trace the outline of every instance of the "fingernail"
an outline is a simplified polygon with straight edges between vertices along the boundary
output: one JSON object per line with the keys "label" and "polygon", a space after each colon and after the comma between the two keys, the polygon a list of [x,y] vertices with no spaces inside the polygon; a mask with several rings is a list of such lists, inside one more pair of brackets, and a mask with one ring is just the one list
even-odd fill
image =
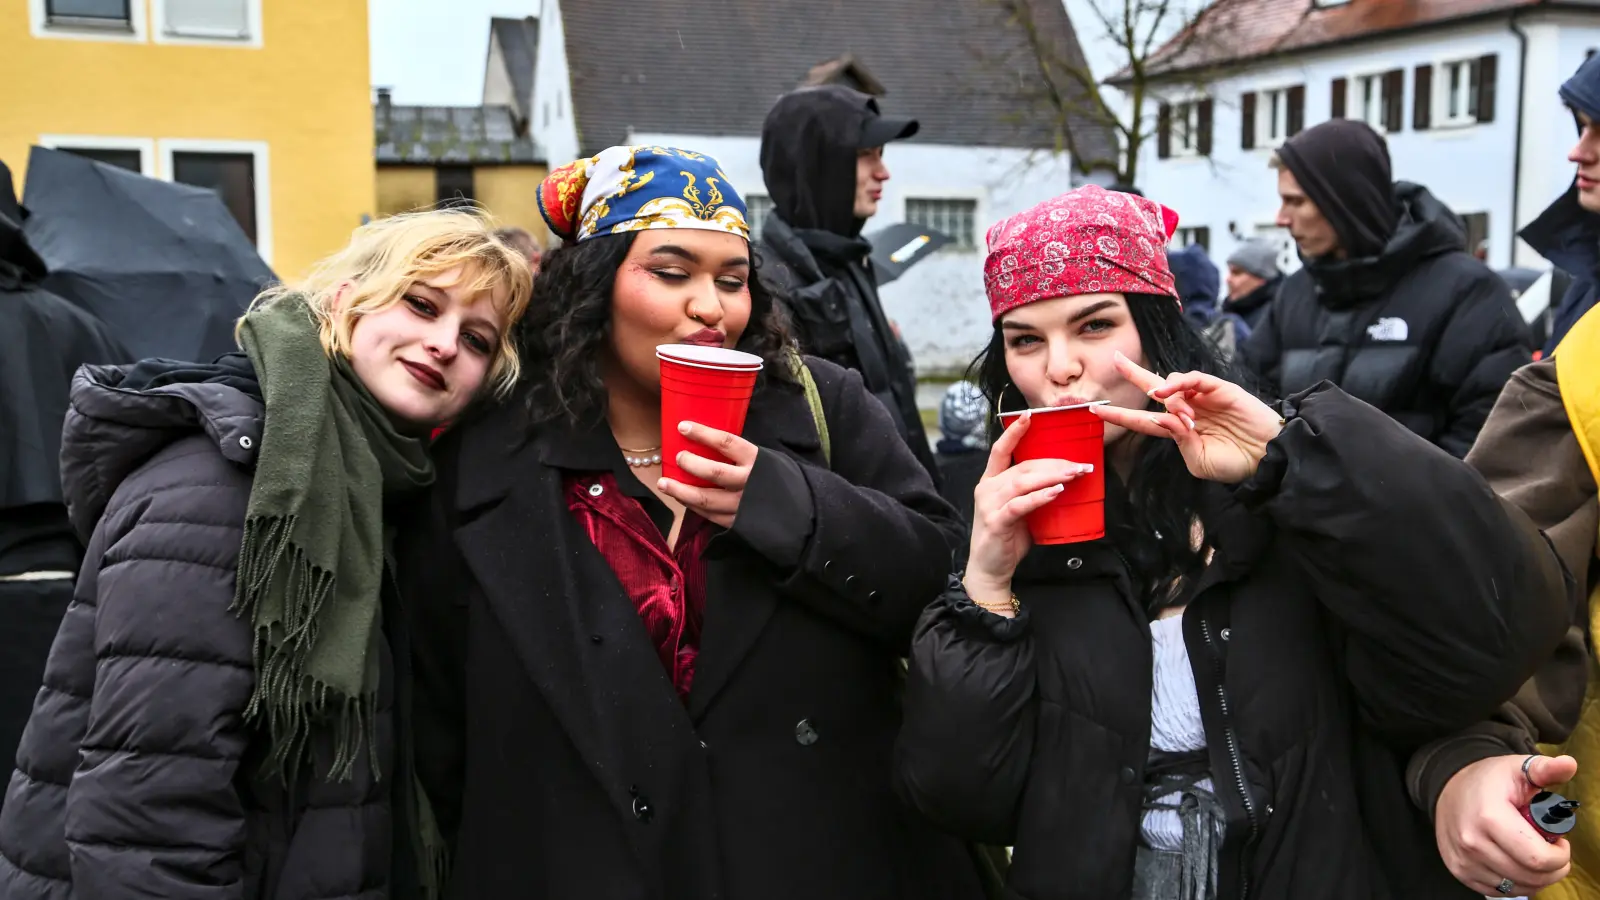
{"label": "fingernail", "polygon": [[1094,472],[1094,466],[1091,464],[1082,464],[1079,469],[1080,474],[1090,474]]}
{"label": "fingernail", "polygon": [[1064,491],[1066,485],[1058,484],[1048,489],[1048,493],[1051,495],[1057,495]]}
{"label": "fingernail", "polygon": [[678,424],[679,433],[687,435],[691,430],[692,426],[690,422],[686,421],[683,421]]}
{"label": "fingernail", "polygon": [[1185,414],[1180,416],[1181,420],[1186,424],[1186,427],[1192,430],[1195,425],[1194,420],[1189,416]]}
{"label": "fingernail", "polygon": [[665,490],[669,483],[670,479],[663,477],[658,479],[657,488],[659,490]]}

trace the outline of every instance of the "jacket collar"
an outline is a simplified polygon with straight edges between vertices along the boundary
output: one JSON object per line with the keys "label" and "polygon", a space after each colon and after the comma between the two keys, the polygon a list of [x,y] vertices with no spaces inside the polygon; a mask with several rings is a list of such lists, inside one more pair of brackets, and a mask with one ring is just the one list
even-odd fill
{"label": "jacket collar", "polygon": [[1577,275],[1588,273],[1600,266],[1600,216],[1583,208],[1578,200],[1578,190],[1575,181],[1568,191],[1521,231],[1520,236],[1536,251],[1564,271]]}

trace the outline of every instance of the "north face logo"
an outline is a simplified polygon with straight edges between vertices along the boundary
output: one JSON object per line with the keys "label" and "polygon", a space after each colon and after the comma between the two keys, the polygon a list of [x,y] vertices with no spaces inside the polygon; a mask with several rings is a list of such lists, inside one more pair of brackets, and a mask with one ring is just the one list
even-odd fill
{"label": "north face logo", "polygon": [[1407,322],[1401,318],[1393,317],[1386,317],[1380,319],[1368,328],[1367,332],[1372,341],[1404,341],[1408,338],[1409,330]]}

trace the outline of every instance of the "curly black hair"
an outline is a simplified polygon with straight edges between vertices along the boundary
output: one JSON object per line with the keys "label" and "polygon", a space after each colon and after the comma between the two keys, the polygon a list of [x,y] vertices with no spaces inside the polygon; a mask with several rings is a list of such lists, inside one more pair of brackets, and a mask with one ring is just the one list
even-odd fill
{"label": "curly black hair", "polygon": [[[534,287],[533,300],[516,333],[523,362],[521,388],[532,425],[564,420],[571,423],[591,422],[606,413],[606,391],[600,373],[600,351],[610,334],[614,283],[617,272],[629,254],[637,232],[595,237],[545,254]],[[785,356],[792,342],[777,288],[764,276],[762,258],[752,244],[751,316],[736,349],[760,356],[767,363],[761,378],[792,379]]]}
{"label": "curly black hair", "polygon": [[[1184,600],[1180,588],[1203,570],[1210,547],[1194,547],[1193,526],[1198,522],[1206,535],[1211,534],[1216,508],[1206,500],[1211,485],[1191,475],[1175,442],[1129,435],[1140,442],[1126,485],[1125,503],[1107,496],[1107,537],[1128,562],[1151,615]],[[1193,327],[1170,296],[1127,295],[1130,317],[1139,334],[1147,368],[1160,373],[1199,371],[1254,389],[1251,376],[1224,360],[1214,345]],[[1019,395],[1006,367],[1004,337],[997,324],[990,344],[975,360],[968,374],[998,411],[1002,397],[1010,397],[1014,406]],[[1000,424],[991,419],[991,439],[999,436]],[[1161,408],[1153,400],[1149,408]]]}

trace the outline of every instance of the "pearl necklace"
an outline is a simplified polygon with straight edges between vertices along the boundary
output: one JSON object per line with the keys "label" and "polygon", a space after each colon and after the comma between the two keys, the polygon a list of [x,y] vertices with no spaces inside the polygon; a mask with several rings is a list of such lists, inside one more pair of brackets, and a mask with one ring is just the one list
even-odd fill
{"label": "pearl necklace", "polygon": [[662,464],[661,448],[657,447],[649,450],[635,451],[619,448],[623,450],[625,461],[630,468],[644,468]]}

